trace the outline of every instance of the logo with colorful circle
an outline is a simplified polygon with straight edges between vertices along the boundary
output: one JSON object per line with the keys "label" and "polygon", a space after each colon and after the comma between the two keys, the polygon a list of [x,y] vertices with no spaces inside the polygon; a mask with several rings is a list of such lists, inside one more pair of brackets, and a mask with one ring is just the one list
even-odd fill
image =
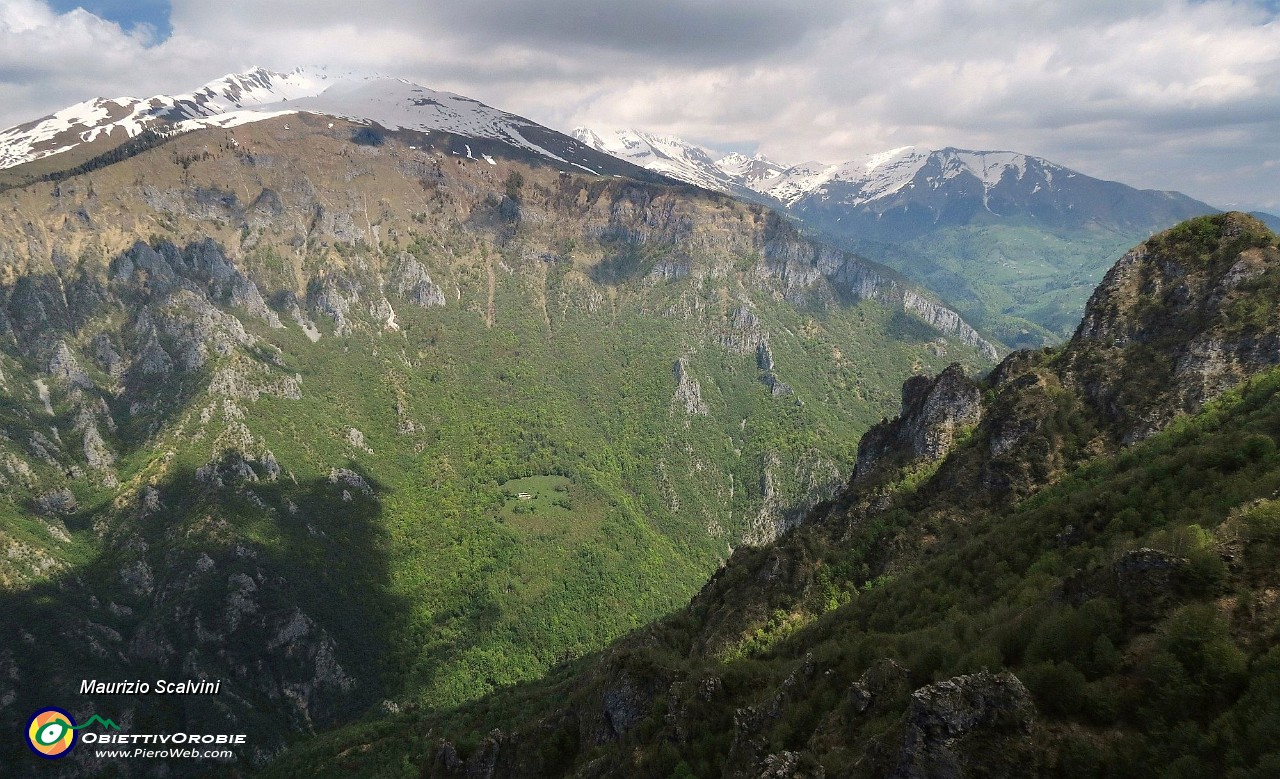
{"label": "logo with colorful circle", "polygon": [[45,708],[35,713],[30,720],[27,731],[28,746],[39,756],[46,759],[58,759],[69,753],[76,741],[76,723],[68,712],[57,708]]}
{"label": "logo with colorful circle", "polygon": [[54,707],[47,707],[34,713],[28,723],[27,734],[28,745],[35,754],[45,759],[58,759],[70,753],[77,740],[77,732],[96,722],[102,724],[107,729],[120,729],[112,720],[105,720],[95,714],[83,725],[77,725],[74,719],[67,711]]}

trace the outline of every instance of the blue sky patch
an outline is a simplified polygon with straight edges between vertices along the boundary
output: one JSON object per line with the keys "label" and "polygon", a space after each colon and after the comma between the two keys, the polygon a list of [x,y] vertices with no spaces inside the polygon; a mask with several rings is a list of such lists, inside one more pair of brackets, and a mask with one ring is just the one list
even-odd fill
{"label": "blue sky patch", "polygon": [[171,7],[169,0],[50,0],[51,7],[60,14],[81,8],[103,19],[117,23],[125,30],[132,30],[141,25],[150,25],[155,31],[155,43],[164,42],[172,33],[170,18]]}

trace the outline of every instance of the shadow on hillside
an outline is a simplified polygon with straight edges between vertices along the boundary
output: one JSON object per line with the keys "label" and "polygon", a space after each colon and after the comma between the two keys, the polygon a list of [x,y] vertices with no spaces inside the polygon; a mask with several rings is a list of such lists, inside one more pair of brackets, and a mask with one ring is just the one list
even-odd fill
{"label": "shadow on hillside", "polygon": [[[101,554],[25,591],[0,593],[0,725],[9,733],[21,732],[34,711],[51,705],[68,710],[81,723],[94,714],[117,721],[125,733],[245,733],[247,744],[236,749],[236,765],[250,768],[279,751],[292,735],[344,722],[381,700],[387,670],[385,656],[397,616],[408,606],[389,592],[389,543],[381,524],[383,487],[351,465],[336,477],[295,484],[283,476],[271,483],[255,479],[238,453],[228,453],[210,470],[180,472],[137,501],[73,521],[106,529]],[[97,764],[83,744],[63,763],[87,774],[196,775],[229,769],[200,761],[155,759],[111,766]],[[148,682],[154,688],[158,680],[220,679],[216,695],[80,694],[83,680]],[[16,738],[0,743],[0,762],[19,776],[40,774],[47,767]]]}

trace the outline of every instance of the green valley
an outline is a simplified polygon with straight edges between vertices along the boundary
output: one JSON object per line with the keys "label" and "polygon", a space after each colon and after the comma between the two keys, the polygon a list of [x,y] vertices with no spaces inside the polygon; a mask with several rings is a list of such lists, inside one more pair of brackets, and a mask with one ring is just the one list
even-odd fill
{"label": "green valley", "polygon": [[1277,650],[1275,494],[1280,485],[1280,376],[1276,351],[1280,239],[1244,214],[1227,214],[1186,222],[1127,253],[1094,293],[1075,337],[1061,348],[1015,353],[981,381],[954,370],[905,384],[902,416],[877,425],[861,440],[856,473],[846,491],[768,547],[740,549],[686,608],[546,677],[445,713],[418,712],[367,720],[302,744],[273,765],[268,775],[462,776],[466,775],[809,776],[1269,776],[1277,764],[1275,697]]}
{"label": "green valley", "polygon": [[995,350],[952,313],[857,258],[803,239],[769,211],[687,188],[568,174],[517,159],[473,160],[452,153],[449,135],[409,135],[368,146],[353,126],[299,117],[180,136],[70,178],[9,190],[0,226],[11,252],[4,283],[3,376],[0,626],[16,639],[0,655],[2,715],[12,718],[83,675],[221,678],[230,695],[214,701],[153,701],[131,696],[85,700],[137,728],[197,722],[256,733],[248,768],[264,767],[288,741],[364,714],[447,710],[586,655],[684,604],[738,546],[769,542],[842,486],[861,433],[896,408],[900,380],[962,359],[974,369],[989,365]]}
{"label": "green valley", "polygon": [[1032,224],[984,224],[940,228],[926,236],[894,244],[852,240],[848,244],[855,251],[884,263],[934,289],[968,319],[1013,348],[1027,348],[1060,341],[1070,336],[1091,292],[1107,269],[1130,247],[1150,236],[1148,232],[1091,228],[1067,233]]}

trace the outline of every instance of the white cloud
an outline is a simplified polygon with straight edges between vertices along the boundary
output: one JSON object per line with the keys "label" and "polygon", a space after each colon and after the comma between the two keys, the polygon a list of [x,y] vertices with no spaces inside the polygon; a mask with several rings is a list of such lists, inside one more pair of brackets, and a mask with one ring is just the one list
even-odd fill
{"label": "white cloud", "polygon": [[1130,2],[1023,0],[872,0],[867,3],[677,0],[625,5],[584,0],[479,0],[472,4],[375,0],[359,4],[286,0],[174,1],[172,38],[158,45],[82,11],[59,15],[39,0],[0,0],[0,125],[16,123],[91,96],[184,91],[222,74],[257,64],[280,68],[313,63],[397,75],[475,97],[563,130],[580,123],[635,126],[747,151],[756,148],[785,160],[837,160],[904,144],[1014,149],[1035,153],[1097,175],[1143,186],[1180,189],[1219,205],[1248,204],[1280,209],[1280,188],[1263,164],[1280,157],[1280,25],[1263,7],[1235,0],[1136,0]]}

